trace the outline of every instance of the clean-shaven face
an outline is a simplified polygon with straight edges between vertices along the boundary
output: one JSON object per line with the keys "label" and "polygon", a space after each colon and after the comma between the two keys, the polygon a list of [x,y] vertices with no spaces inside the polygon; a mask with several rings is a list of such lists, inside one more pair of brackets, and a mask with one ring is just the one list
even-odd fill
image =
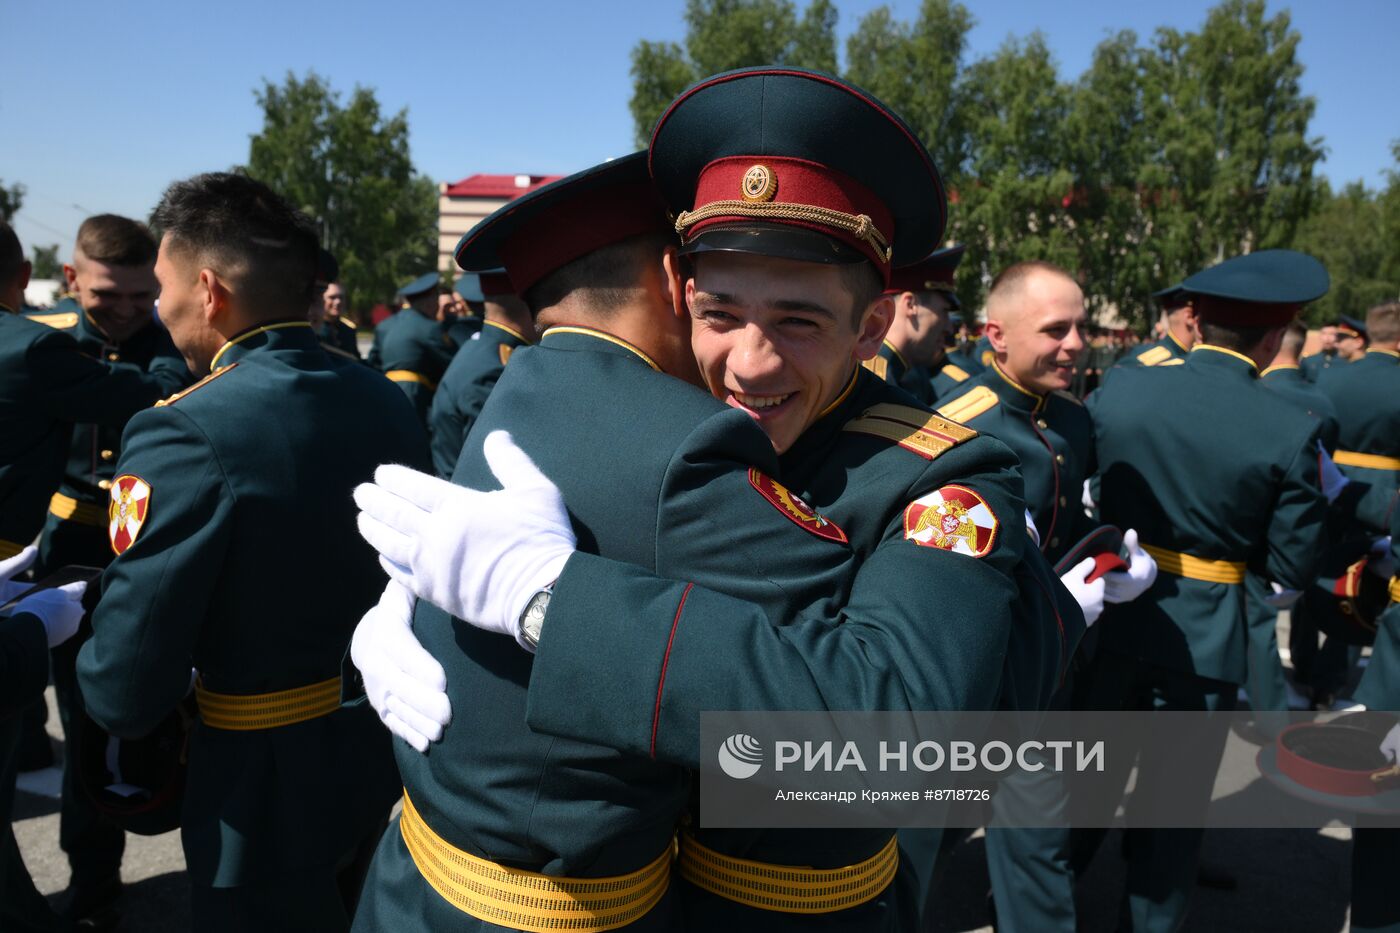
{"label": "clean-shaven face", "polygon": [[1021,385],[1040,394],[1067,389],[1072,383],[1075,365],[1085,346],[1083,335],[1086,318],[1082,291],[1074,282],[1064,276],[1044,271],[1031,274],[1023,284],[1021,294],[1010,299],[1008,309],[1000,318],[1006,345],[1006,372]]}

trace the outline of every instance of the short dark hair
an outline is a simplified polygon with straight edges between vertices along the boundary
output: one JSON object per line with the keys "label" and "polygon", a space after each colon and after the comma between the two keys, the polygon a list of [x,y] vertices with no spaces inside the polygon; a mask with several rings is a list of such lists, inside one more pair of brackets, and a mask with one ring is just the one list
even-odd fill
{"label": "short dark hair", "polygon": [[658,263],[665,248],[674,243],[674,237],[666,233],[650,233],[628,238],[595,250],[559,268],[535,283],[521,296],[533,316],[571,296],[578,298],[589,312],[605,319],[613,310],[635,299],[647,263]]}
{"label": "short dark hair", "polygon": [[96,262],[119,266],[145,266],[154,263],[157,252],[157,243],[149,228],[138,221],[115,214],[99,214],[85,219],[78,229],[75,246],[77,252]]}
{"label": "short dark hair", "polygon": [[869,305],[883,294],[885,283],[873,263],[866,261],[856,263],[844,264],[838,266],[842,283],[853,299],[852,326],[858,331],[860,327],[862,314]]}
{"label": "short dark hair", "polygon": [[263,318],[303,316],[313,295],[319,247],[317,237],[310,221],[264,184],[246,176],[229,173],[206,173],[175,183],[166,190],[151,219],[173,249],[194,255],[202,266],[208,266],[234,282],[247,298],[248,311]]}
{"label": "short dark hair", "polygon": [[19,238],[8,222],[0,220],[0,285],[8,285],[16,280],[26,260]]}
{"label": "short dark hair", "polygon": [[1400,339],[1400,302],[1388,302],[1370,308],[1367,313],[1366,326],[1370,338],[1374,343],[1389,344]]}
{"label": "short dark hair", "polygon": [[1228,326],[1203,320],[1200,325],[1202,336],[1205,343],[1240,352],[1250,349],[1260,343],[1268,333],[1278,328],[1280,325],[1250,326]]}
{"label": "short dark hair", "polygon": [[1306,342],[1308,331],[1307,327],[1297,318],[1287,324],[1281,345],[1281,350],[1296,355],[1300,354]]}

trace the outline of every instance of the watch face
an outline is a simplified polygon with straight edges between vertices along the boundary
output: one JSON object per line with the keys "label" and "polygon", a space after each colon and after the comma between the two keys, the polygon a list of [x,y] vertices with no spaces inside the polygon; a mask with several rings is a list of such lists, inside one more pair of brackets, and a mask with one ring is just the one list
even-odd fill
{"label": "watch face", "polygon": [[542,625],[551,596],[550,592],[541,592],[534,595],[528,604],[522,620],[522,630],[527,641],[532,644],[537,644]]}

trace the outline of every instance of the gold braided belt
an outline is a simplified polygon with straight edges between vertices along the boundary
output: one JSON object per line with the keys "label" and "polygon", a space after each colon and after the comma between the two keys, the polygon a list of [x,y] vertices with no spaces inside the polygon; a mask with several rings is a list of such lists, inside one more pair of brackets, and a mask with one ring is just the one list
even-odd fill
{"label": "gold braided belt", "polygon": [[79,524],[97,527],[105,527],[108,523],[108,510],[106,506],[82,502],[61,493],[54,493],[50,501],[49,509],[50,513],[62,520],[70,521]]}
{"label": "gold braided belt", "polygon": [[409,382],[425,385],[429,390],[435,390],[437,386],[436,382],[421,374],[410,370],[397,369],[388,371],[384,374],[390,380],[398,383]]}
{"label": "gold braided belt", "polygon": [[405,791],[399,828],[411,857],[426,882],[454,907],[476,918],[513,929],[535,933],[570,931],[577,933],[600,933],[630,924],[648,913],[661,899],[669,884],[675,844],[669,845],[653,862],[634,872],[618,876],[591,878],[552,876],[497,864],[457,848],[434,832],[421,817]]}
{"label": "gold braided belt", "polygon": [[1246,566],[1244,562],[1205,559],[1145,544],[1140,545],[1157,563],[1159,570],[1173,575],[1205,582],[1228,584],[1240,584],[1244,582]]}
{"label": "gold braided belt", "polygon": [[815,869],[768,863],[734,857],[709,849],[688,833],[683,836],[680,847],[679,868],[682,877],[699,888],[734,902],[758,909],[787,913],[810,914],[829,913],[851,908],[868,902],[885,890],[894,878],[898,867],[898,849],[895,836],[876,854],[858,864],[832,869]]}
{"label": "gold braided belt", "polygon": [[1388,456],[1350,451],[1338,449],[1333,455],[1334,462],[1341,465],[1378,470],[1400,471],[1400,458]]}
{"label": "gold braided belt", "polygon": [[246,695],[220,694],[205,689],[201,680],[196,683],[196,696],[201,719],[211,727],[233,731],[251,731],[269,729],[293,724],[324,716],[336,711],[340,705],[341,679],[336,677],[307,686],[269,693]]}

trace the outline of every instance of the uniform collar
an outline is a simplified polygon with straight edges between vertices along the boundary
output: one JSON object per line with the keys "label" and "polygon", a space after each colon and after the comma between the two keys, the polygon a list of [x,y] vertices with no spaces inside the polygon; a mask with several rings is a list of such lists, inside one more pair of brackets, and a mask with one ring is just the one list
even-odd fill
{"label": "uniform collar", "polygon": [[551,327],[545,330],[541,338],[541,345],[566,349],[583,349],[610,353],[638,358],[652,369],[660,372],[661,368],[650,356],[629,342],[609,334],[587,327],[570,325]]}
{"label": "uniform collar", "polygon": [[857,367],[843,390],[834,401],[827,406],[780,459],[786,476],[789,469],[797,469],[804,464],[821,464],[825,462],[827,452],[845,424],[878,400],[871,396],[889,391],[887,383],[862,366]]}
{"label": "uniform collar", "polygon": [[1186,347],[1168,330],[1163,339],[1158,344],[1166,347],[1170,350],[1177,356],[1184,358],[1184,356],[1191,351]]}
{"label": "uniform collar", "polygon": [[265,347],[276,348],[283,346],[317,346],[317,340],[309,322],[304,320],[288,320],[261,325],[250,328],[229,339],[213,357],[210,367],[211,373],[228,366],[252,352]]}
{"label": "uniform collar", "polygon": [[1199,364],[1218,366],[1245,372],[1252,378],[1258,376],[1258,369],[1253,360],[1231,349],[1203,343],[1195,345],[1190,354],[1190,361]]}
{"label": "uniform collar", "polygon": [[892,359],[897,361],[907,370],[909,367],[909,363],[903,356],[888,340],[882,341],[881,354],[888,359]]}
{"label": "uniform collar", "polygon": [[17,313],[14,308],[12,308],[0,301],[0,313],[8,313],[15,314]]}
{"label": "uniform collar", "polygon": [[1273,377],[1277,378],[1290,379],[1292,378],[1301,379],[1301,369],[1299,364],[1281,364],[1271,366],[1260,372],[1260,378]]}
{"label": "uniform collar", "polygon": [[1024,412],[1031,413],[1038,411],[1045,405],[1046,396],[1036,393],[1023,386],[1007,374],[994,360],[989,368],[996,378],[987,378],[986,382],[1006,405]]}
{"label": "uniform collar", "polygon": [[530,340],[517,330],[505,324],[489,320],[483,320],[483,327],[491,327],[499,329],[522,343],[529,344]]}
{"label": "uniform collar", "polygon": [[1400,360],[1400,351],[1381,348],[1368,348],[1366,352],[1367,358],[1373,354],[1379,357],[1388,357],[1394,360]]}

